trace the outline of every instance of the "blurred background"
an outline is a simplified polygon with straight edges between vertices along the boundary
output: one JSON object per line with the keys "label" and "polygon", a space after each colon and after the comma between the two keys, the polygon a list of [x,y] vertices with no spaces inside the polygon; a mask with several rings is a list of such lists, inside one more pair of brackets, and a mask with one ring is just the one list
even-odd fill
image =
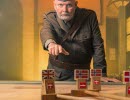
{"label": "blurred background", "polygon": [[[53,0],[0,0],[0,80],[17,80],[32,81],[36,81],[41,80],[41,71],[42,69],[46,69],[48,63],[47,58],[48,60],[48,55],[47,51],[43,51],[43,50],[39,35],[39,32],[43,24],[43,13],[47,12],[48,11],[53,10]],[[107,70],[108,76],[117,76],[121,75],[123,70],[129,70],[130,68],[130,28],[130,0],[78,0],[78,6],[82,8],[82,7],[90,9],[93,9],[96,13],[98,18],[99,24],[104,42],[106,55],[107,65]],[[91,67],[93,67],[92,64]]]}

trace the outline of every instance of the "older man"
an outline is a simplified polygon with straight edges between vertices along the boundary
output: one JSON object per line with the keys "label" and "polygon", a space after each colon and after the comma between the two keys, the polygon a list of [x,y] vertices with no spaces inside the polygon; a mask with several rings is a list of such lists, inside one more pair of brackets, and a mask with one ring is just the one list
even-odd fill
{"label": "older man", "polygon": [[54,7],[55,11],[51,11],[44,15],[44,25],[42,29],[41,30],[41,35],[40,33],[42,43],[44,49],[49,51],[49,56],[48,69],[55,69],[56,73],[56,80],[73,80],[74,76],[74,69],[90,69],[90,63],[93,56],[94,68],[101,68],[103,71],[103,75],[106,75],[106,62],[105,58],[103,40],[101,37],[100,29],[99,28],[97,18],[95,12],[91,10],[78,8],[77,5],[77,1],[75,0],[53,0],[54,4]]}

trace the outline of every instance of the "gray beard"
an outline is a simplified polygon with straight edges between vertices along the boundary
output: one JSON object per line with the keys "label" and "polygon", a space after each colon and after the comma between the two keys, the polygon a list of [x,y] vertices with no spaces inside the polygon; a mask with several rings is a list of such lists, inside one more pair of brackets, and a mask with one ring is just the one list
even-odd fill
{"label": "gray beard", "polygon": [[74,17],[72,16],[62,16],[58,14],[57,14],[60,19],[63,20],[68,21],[72,19]]}

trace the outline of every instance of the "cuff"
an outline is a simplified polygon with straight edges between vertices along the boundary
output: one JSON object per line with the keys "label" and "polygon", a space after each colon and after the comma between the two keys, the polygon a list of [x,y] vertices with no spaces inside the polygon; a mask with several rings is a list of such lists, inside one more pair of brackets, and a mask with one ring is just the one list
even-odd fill
{"label": "cuff", "polygon": [[53,43],[57,43],[52,39],[48,39],[45,43],[45,48],[48,49],[48,45],[53,42]]}

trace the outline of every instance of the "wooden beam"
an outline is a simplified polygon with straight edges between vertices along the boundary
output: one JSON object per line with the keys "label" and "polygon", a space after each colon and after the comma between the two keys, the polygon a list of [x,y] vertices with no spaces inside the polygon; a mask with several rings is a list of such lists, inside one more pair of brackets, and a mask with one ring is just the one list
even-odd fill
{"label": "wooden beam", "polygon": [[119,100],[130,100],[130,98],[126,97],[124,97],[116,95],[104,93],[97,92],[89,91],[83,91],[87,94],[96,96],[109,98]]}
{"label": "wooden beam", "polygon": [[72,96],[64,95],[57,94],[57,98],[61,99],[70,100],[86,100],[86,98],[80,97],[76,97]]}
{"label": "wooden beam", "polygon": [[[85,93],[85,90],[71,90],[71,94],[72,96],[81,97],[95,97],[95,95]],[[96,95],[96,97],[97,97],[97,96]]]}

